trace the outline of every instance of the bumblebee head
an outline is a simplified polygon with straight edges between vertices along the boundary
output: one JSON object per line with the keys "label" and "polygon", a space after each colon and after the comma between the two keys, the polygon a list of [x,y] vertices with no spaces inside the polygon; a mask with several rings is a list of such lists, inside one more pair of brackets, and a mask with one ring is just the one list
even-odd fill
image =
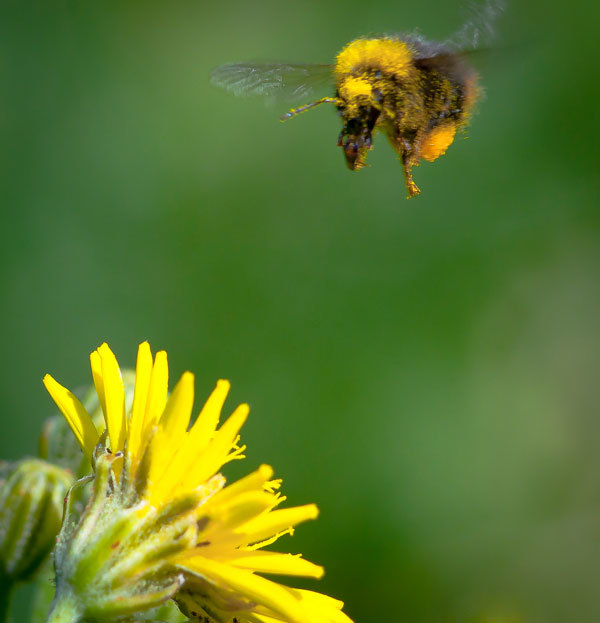
{"label": "bumblebee head", "polygon": [[344,116],[351,118],[359,115],[360,110],[373,106],[377,107],[381,99],[381,94],[367,77],[346,76],[338,85],[338,97],[341,107],[344,111]]}
{"label": "bumblebee head", "polygon": [[372,133],[381,111],[381,93],[367,77],[346,76],[338,85],[337,98],[338,111],[344,122],[344,126],[338,140],[338,145],[343,148],[348,167],[352,170],[358,170],[364,166],[368,149],[372,147]]}

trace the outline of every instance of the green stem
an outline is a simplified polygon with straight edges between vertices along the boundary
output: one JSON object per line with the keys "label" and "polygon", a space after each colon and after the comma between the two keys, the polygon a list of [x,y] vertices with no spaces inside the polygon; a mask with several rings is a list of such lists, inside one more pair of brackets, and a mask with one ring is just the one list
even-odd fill
{"label": "green stem", "polygon": [[57,592],[55,598],[51,605],[49,614],[45,623],[79,623],[82,619],[82,610],[79,602],[75,597],[72,592]]}

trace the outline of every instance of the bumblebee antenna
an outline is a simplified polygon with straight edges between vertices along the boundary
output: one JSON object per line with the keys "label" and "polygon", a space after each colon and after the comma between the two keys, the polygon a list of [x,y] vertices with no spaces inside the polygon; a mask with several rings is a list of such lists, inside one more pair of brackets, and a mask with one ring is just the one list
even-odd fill
{"label": "bumblebee antenna", "polygon": [[291,109],[291,110],[280,117],[280,121],[284,121],[305,111],[309,109],[317,106],[324,103],[337,103],[337,98],[325,97],[321,99],[309,104],[300,107],[295,109]]}

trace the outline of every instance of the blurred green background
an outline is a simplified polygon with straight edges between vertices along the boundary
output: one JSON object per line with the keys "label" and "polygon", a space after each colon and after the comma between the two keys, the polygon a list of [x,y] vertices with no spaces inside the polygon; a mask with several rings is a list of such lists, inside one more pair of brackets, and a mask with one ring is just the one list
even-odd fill
{"label": "blurred green background", "polygon": [[[244,433],[249,458],[227,472],[234,477],[265,461],[275,466],[291,503],[318,502],[322,517],[281,544],[327,566],[324,580],[306,585],[343,599],[350,617],[361,623],[392,621],[599,621],[600,613],[600,420],[598,412],[600,348],[599,87],[597,61],[598,3],[515,2],[498,25],[504,42],[479,65],[486,93],[465,139],[460,137],[443,158],[414,170],[422,196],[406,202],[401,168],[383,136],[376,136],[368,170],[349,173],[335,142],[341,125],[332,107],[323,107],[282,125],[277,118],[287,107],[266,108],[262,101],[237,99],[209,85],[209,70],[224,62],[260,59],[327,63],[349,39],[362,34],[413,30],[441,39],[460,27],[464,7],[457,1],[236,2],[2,4],[0,24],[0,156],[2,217],[0,340],[2,344],[0,457],[11,460],[35,451],[40,424],[54,409],[40,382],[46,371],[71,388],[89,383],[88,353],[107,340],[123,365],[132,365],[140,340],[168,351],[173,379],[188,368],[197,374],[197,405],[205,398],[219,376],[234,384],[228,407],[247,400],[253,409]],[[27,612],[27,592],[21,592],[20,613]]]}

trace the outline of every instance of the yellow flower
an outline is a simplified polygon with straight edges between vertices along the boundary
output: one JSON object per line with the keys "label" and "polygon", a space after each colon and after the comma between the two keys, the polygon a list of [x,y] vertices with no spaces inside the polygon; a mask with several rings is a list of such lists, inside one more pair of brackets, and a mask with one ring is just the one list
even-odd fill
{"label": "yellow flower", "polygon": [[262,573],[321,578],[324,569],[296,555],[262,550],[284,534],[292,534],[295,525],[318,516],[316,505],[277,509],[285,498],[277,492],[281,481],[272,479],[272,469],[266,465],[227,487],[219,471],[226,462],[244,457],[238,434],[250,410],[246,404],[240,405],[218,429],[220,413],[229,390],[229,382],[220,380],[190,428],[194,397],[194,376],[186,371],[169,396],[167,356],[163,350],[153,359],[148,342],[139,345],[132,410],[127,414],[124,389],[118,362],[106,343],[90,355],[93,380],[104,415],[106,431],[97,429],[83,405],[72,393],[47,374],[43,381],[95,470],[94,493],[82,518],[66,521],[56,551],[57,593],[52,620],[119,617],[153,606],[173,597],[186,615],[210,623],[352,623],[341,610],[343,603],[321,594],[287,587],[257,574]]}

